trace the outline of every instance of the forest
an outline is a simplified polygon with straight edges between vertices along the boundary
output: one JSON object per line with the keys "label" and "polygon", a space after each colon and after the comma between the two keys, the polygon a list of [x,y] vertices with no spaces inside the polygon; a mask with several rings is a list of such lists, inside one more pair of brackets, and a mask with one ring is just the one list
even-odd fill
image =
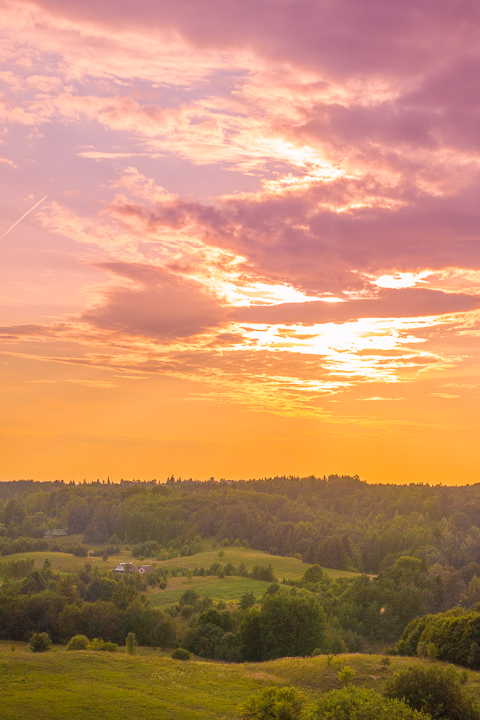
{"label": "forest", "polygon": [[[232,482],[202,482],[170,478],[165,482],[80,483],[17,481],[0,483],[0,638],[26,640],[32,632],[47,632],[55,642],[66,642],[76,634],[121,644],[129,632],[134,632],[142,644],[169,648],[181,644],[195,654],[221,660],[261,660],[292,655],[367,651],[382,646],[392,652],[448,658],[441,635],[447,625],[470,622],[468,643],[457,654],[460,663],[476,669],[480,664],[480,649],[475,645],[480,603],[480,485],[453,487],[421,485],[369,485],[356,477],[300,478],[288,477]],[[151,607],[147,588],[165,589],[176,575],[245,577],[269,583],[262,598],[246,592],[238,603],[216,604],[193,589],[167,608]],[[258,566],[248,571],[243,565],[222,561],[223,550],[213,564],[186,571],[181,559],[192,559],[212,539],[221,549],[239,545],[265,551],[271,556],[296,557],[305,563],[304,575],[296,579],[276,577],[270,566]],[[134,557],[153,562],[176,558],[174,567],[158,568],[147,577],[114,578],[111,571],[90,565],[87,555],[106,558],[116,555],[127,543]],[[67,576],[52,569],[48,560],[40,570],[19,554],[49,550],[86,558],[82,569]],[[61,543],[43,538],[46,529],[64,529],[68,535]],[[322,567],[354,572],[350,577],[331,577]]]}

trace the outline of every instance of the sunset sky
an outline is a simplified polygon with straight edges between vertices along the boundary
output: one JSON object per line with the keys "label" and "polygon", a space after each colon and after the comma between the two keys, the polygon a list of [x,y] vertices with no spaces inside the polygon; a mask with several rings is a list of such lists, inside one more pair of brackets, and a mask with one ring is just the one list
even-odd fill
{"label": "sunset sky", "polygon": [[169,475],[208,479],[340,473],[356,474],[370,482],[472,483],[480,481],[480,3],[476,0],[243,0],[0,0],[1,43],[0,100],[0,310],[0,479],[165,479]]}

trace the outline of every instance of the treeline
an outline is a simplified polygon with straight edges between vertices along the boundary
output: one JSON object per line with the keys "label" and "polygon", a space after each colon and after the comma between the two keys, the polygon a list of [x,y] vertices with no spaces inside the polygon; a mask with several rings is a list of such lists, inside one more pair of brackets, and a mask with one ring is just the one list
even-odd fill
{"label": "treeline", "polygon": [[253,547],[274,554],[299,556],[306,562],[334,568],[376,573],[392,565],[400,556],[407,555],[458,570],[472,563],[480,564],[480,485],[449,487],[421,485],[368,485],[355,477],[331,476],[327,478],[275,478],[255,481],[221,482],[169,481],[165,484],[79,484],[18,482],[0,483],[0,551],[4,554],[11,552],[12,542],[20,538],[41,539],[46,528],[62,527],[70,534],[81,534],[86,542],[99,544],[125,542],[133,545],[152,544],[152,549],[137,554],[157,557],[172,550],[183,556],[194,554],[202,538],[247,542]]}

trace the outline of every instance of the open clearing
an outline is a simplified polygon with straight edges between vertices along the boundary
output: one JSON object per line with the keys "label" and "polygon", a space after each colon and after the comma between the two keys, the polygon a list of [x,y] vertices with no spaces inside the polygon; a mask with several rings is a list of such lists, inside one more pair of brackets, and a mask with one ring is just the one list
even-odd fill
{"label": "open clearing", "polygon": [[[0,673],[2,688],[1,720],[62,720],[67,717],[71,720],[130,720],[142,717],[164,720],[240,720],[238,706],[251,694],[268,685],[294,685],[305,691],[312,700],[320,693],[342,686],[336,677],[339,670],[346,663],[356,671],[354,683],[382,691],[386,677],[396,670],[415,664],[430,664],[436,661],[393,657],[388,671],[382,670],[379,655],[338,655],[330,666],[325,655],[314,658],[289,658],[269,662],[236,665],[196,659],[186,662],[171,660],[168,653],[140,647],[136,656],[129,656],[122,647],[117,653],[85,652],[67,652],[64,646],[58,646],[48,653],[34,655],[24,643],[14,643],[15,651],[11,650],[12,642],[0,641]],[[468,672],[468,684],[480,698],[479,673]]]}
{"label": "open clearing", "polygon": [[173,604],[177,602],[186,590],[193,589],[202,597],[209,597],[216,601],[222,600],[227,603],[239,601],[245,592],[252,592],[257,599],[264,595],[271,583],[238,577],[226,577],[222,579],[214,576],[195,577],[191,580],[184,578],[177,578],[169,579],[167,589],[148,591],[147,596],[152,606],[159,607]]}
{"label": "open clearing", "polygon": [[[207,550],[188,557],[180,557],[158,562],[150,558],[142,561],[133,557],[131,551],[123,547],[119,554],[111,556],[105,561],[100,557],[76,557],[68,553],[45,551],[18,553],[13,555],[1,556],[0,561],[7,561],[12,559],[29,558],[34,559],[36,569],[40,569],[47,557],[51,563],[53,569],[62,572],[74,572],[80,570],[88,562],[93,566],[97,565],[102,569],[113,570],[119,562],[130,561],[139,566],[144,563],[152,564],[156,568],[168,567],[192,570],[203,567],[207,570],[211,565],[217,562],[223,565],[231,562],[237,569],[242,562],[249,572],[257,565],[267,566],[272,565],[273,571],[280,582],[284,579],[299,579],[309,565],[296,558],[276,556],[257,550],[241,547],[211,548],[212,543],[207,540],[204,544],[210,546]],[[352,572],[323,568],[328,577],[335,578],[343,577],[348,578],[359,575]],[[220,588],[219,579],[215,576],[208,576],[204,578],[194,578],[194,582],[213,582],[218,590]],[[231,599],[238,599],[236,594],[230,598],[228,591],[226,596],[217,596],[226,600]],[[257,588],[267,587],[268,583],[260,583]],[[236,578],[239,584],[247,579],[241,578]],[[256,592],[252,586],[245,589]],[[230,585],[226,583],[225,590],[229,589]],[[223,557],[218,556],[223,550]],[[263,595],[263,593],[259,588],[258,593]],[[169,580],[169,591],[171,586],[171,580]],[[249,581],[253,583],[260,581]]]}
{"label": "open clearing", "polygon": [[[296,579],[301,577],[309,565],[294,557],[284,557],[271,555],[265,552],[239,546],[221,547],[217,546],[188,557],[183,557],[152,563],[157,567],[182,567],[193,570],[202,567],[207,569],[216,562],[225,565],[230,562],[237,568],[242,562],[249,572],[257,565],[267,566],[271,563],[274,573],[280,582],[284,579]],[[356,577],[358,573],[324,568],[325,573],[331,578],[344,577]],[[224,553],[220,558],[219,554]]]}

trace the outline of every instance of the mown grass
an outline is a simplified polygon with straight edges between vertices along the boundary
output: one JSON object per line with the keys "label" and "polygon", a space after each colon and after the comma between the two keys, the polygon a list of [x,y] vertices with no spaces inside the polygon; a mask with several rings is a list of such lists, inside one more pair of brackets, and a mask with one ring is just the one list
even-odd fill
{"label": "mown grass", "polygon": [[[236,665],[196,659],[186,662],[170,660],[168,653],[140,647],[136,656],[129,656],[123,647],[115,654],[94,652],[67,652],[63,646],[43,654],[33,654],[25,643],[14,643],[15,652],[11,651],[12,643],[3,641],[0,645],[0,674],[2,691],[0,713],[2,720],[60,720],[67,718],[71,720],[128,720],[145,717],[161,720],[239,720],[238,706],[250,695],[270,684],[294,685],[304,691],[311,700],[322,693],[341,686],[337,676],[340,667],[347,664],[356,671],[354,683],[382,692],[386,678],[395,671],[413,664],[432,664],[432,660],[391,657],[391,667],[385,671],[380,664],[381,655],[338,655],[330,665],[325,655],[314,658],[290,658],[269,662]],[[478,673],[468,672],[468,683],[480,700],[480,682]]]}

